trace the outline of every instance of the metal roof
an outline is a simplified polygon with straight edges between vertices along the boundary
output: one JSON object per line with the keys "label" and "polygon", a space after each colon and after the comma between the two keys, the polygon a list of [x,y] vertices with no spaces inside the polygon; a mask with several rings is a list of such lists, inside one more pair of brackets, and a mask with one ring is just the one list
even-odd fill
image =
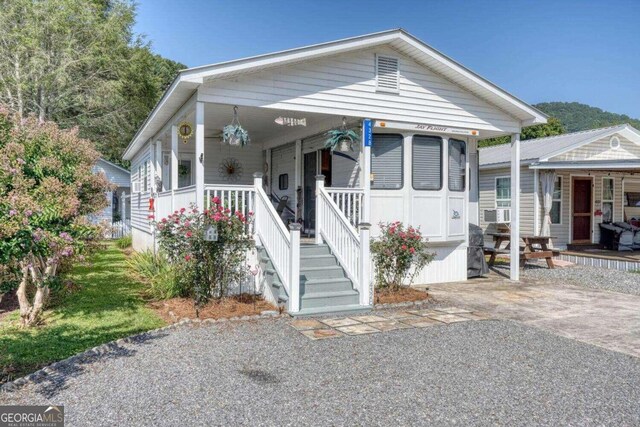
{"label": "metal roof", "polygon": [[449,80],[521,121],[525,125],[545,123],[548,116],[512,95],[426,44],[402,29],[395,29],[386,31],[258,56],[182,70],[170,86],[144,122],[125,151],[124,158],[130,160],[143,143],[153,137],[162,130],[173,116],[194,94],[199,86],[208,80],[265,70],[270,68],[380,45],[389,45],[443,76]]}
{"label": "metal roof", "polygon": [[[630,131],[636,134],[640,143],[640,132],[634,128],[627,124],[595,129],[542,138],[521,141],[521,162],[528,164],[544,160],[615,133],[623,131]],[[479,162],[481,168],[487,168],[496,167],[509,164],[511,160],[511,152],[510,143],[501,145],[483,148],[479,150]]]}
{"label": "metal roof", "polygon": [[601,170],[607,170],[611,169],[620,170],[636,170],[640,169],[640,159],[623,159],[621,160],[571,161],[543,162],[537,162],[533,163],[528,167],[531,169],[578,169]]}

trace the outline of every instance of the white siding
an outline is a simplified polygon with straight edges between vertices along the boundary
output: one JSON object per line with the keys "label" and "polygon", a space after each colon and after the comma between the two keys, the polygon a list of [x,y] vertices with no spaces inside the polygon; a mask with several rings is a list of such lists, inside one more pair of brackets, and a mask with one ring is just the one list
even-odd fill
{"label": "white siding", "polygon": [[[149,200],[150,192],[143,188],[143,184],[141,184],[141,193],[136,193],[131,195],[131,226],[140,230],[143,232],[150,233],[149,221],[148,217],[149,213]],[[144,163],[151,158],[150,146],[147,142],[132,160],[131,169],[131,183],[138,181],[143,182],[144,176],[139,176],[138,171],[140,165],[144,174]],[[148,167],[148,177],[149,188],[151,188],[151,167]]]}
{"label": "white siding", "polygon": [[549,161],[557,161],[608,160],[619,160],[640,159],[640,146],[618,134],[616,134],[620,140],[620,147],[616,149],[612,149],[610,145],[610,136],[598,140],[560,155],[550,158]]}
{"label": "white siding", "polygon": [[[439,125],[467,127],[485,130],[518,131],[519,123],[505,112],[478,98],[411,59],[388,47],[380,47],[307,62],[284,66],[276,69],[253,74],[208,82],[199,95],[199,99],[210,102],[323,113],[329,114],[435,124]],[[382,54],[400,58],[400,94],[377,91],[375,75],[375,54]]]}
{"label": "white siding", "polygon": [[[295,211],[295,174],[295,143],[291,143],[271,149],[271,185],[272,193],[281,199],[284,195],[288,197],[288,207]],[[281,174],[288,174],[288,186],[286,190],[280,190],[278,186],[278,179]]]}
{"label": "white siding", "polygon": [[114,184],[119,187],[130,187],[130,173],[118,168],[106,161],[99,159],[94,168],[94,171],[104,173],[110,183]]}

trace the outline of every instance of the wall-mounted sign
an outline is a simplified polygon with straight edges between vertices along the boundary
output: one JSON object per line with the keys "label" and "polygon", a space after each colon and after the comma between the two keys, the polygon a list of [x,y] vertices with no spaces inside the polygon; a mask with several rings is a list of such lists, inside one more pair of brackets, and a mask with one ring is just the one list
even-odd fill
{"label": "wall-mounted sign", "polygon": [[306,126],[306,118],[297,118],[283,117],[279,117],[274,120],[275,124],[286,126]]}
{"label": "wall-mounted sign", "polygon": [[375,127],[395,129],[428,132],[448,134],[463,135],[478,137],[480,134],[478,130],[466,129],[432,125],[397,122],[379,121],[375,121]]}
{"label": "wall-mounted sign", "polygon": [[365,119],[363,122],[363,134],[364,146],[367,147],[371,147],[372,145],[372,121],[369,119]]}

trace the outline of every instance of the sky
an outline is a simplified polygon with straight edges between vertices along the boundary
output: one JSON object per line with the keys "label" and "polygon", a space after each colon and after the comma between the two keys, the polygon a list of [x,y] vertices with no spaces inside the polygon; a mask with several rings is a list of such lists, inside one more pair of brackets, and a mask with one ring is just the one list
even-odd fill
{"label": "sky", "polygon": [[240,58],[396,28],[403,29],[516,96],[530,103],[557,101],[575,101],[598,107],[604,110],[640,118],[640,0],[628,1],[524,1],[394,0],[380,1],[341,0],[290,1],[266,0],[138,0],[137,33],[145,35],[156,53],[191,67]]}

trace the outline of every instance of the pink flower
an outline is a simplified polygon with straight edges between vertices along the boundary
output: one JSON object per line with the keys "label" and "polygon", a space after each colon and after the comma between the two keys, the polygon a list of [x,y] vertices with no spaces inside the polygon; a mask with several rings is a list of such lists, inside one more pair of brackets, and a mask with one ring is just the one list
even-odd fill
{"label": "pink flower", "polygon": [[216,196],[216,198],[215,196],[212,200],[213,203],[217,205],[220,204],[220,198]]}
{"label": "pink flower", "polygon": [[164,217],[161,221],[162,223],[166,223],[167,221],[166,217],[165,219]]}
{"label": "pink flower", "polygon": [[186,261],[190,261],[191,259],[191,255],[187,254],[186,256],[185,254],[185,259]]}
{"label": "pink flower", "polygon": [[188,238],[192,237],[192,233],[193,232],[189,231],[184,235]]}
{"label": "pink flower", "polygon": [[413,253],[411,254],[415,253],[415,247],[414,249],[413,247],[409,249],[410,253]]}
{"label": "pink flower", "polygon": [[407,246],[406,245],[402,245],[401,249],[403,250],[407,250]]}
{"label": "pink flower", "polygon": [[253,211],[249,211],[248,214],[249,216],[253,216],[254,214],[254,212]]}
{"label": "pink flower", "polygon": [[148,219],[153,219],[155,218],[154,214],[149,214],[148,217]]}
{"label": "pink flower", "polygon": [[10,216],[14,216],[18,213],[16,211],[12,209],[12,210],[9,211],[9,216],[12,217]]}
{"label": "pink flower", "polygon": [[180,211],[180,213],[183,213],[187,210],[185,208],[181,208]]}

